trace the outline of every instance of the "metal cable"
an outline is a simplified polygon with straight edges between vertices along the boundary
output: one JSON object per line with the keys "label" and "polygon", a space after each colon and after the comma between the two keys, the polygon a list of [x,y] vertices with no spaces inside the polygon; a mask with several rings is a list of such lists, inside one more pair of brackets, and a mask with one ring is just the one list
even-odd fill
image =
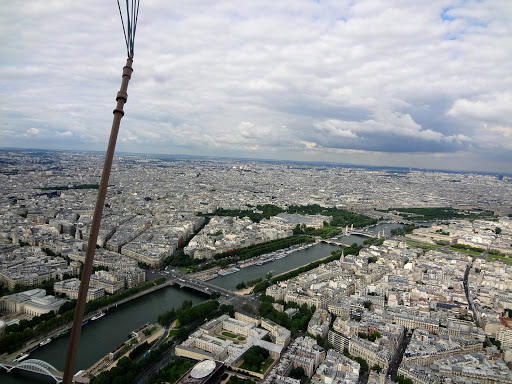
{"label": "metal cable", "polygon": [[133,57],[134,53],[134,43],[139,10],[140,0],[130,0],[132,1],[126,0],[126,25],[125,25],[123,16],[119,0],[117,0],[118,8],[121,20],[127,51],[128,57]]}
{"label": "metal cable", "polygon": [[127,52],[129,52],[129,50],[128,41],[124,24],[121,8],[119,2],[119,0],[117,0],[118,7],[121,20],[124,36],[127,49]]}

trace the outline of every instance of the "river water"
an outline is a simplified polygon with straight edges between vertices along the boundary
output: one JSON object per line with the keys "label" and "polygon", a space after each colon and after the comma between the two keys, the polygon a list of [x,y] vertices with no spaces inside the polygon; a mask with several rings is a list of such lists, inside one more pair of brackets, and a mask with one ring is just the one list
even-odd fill
{"label": "river water", "polygon": [[[86,369],[126,340],[129,333],[147,322],[156,322],[159,314],[173,307],[179,307],[184,300],[191,300],[194,304],[204,301],[205,297],[194,292],[173,287],[168,287],[127,303],[115,309],[108,312],[106,316],[83,327],[81,336],[75,371]],[[282,259],[260,266],[251,266],[242,269],[238,272],[227,276],[220,276],[208,282],[229,289],[234,289],[238,283],[263,277],[270,271],[275,275],[288,271],[328,256],[333,251],[341,247],[322,243],[318,243],[306,249],[294,252]],[[45,361],[62,371],[64,367],[69,340],[69,335],[53,341],[49,344],[33,352],[29,358],[38,359]],[[0,370],[0,383],[5,384],[38,383],[54,382],[52,379],[30,376],[23,374],[8,374]],[[404,227],[400,224],[379,224],[373,227],[369,228],[368,232],[375,235],[380,231],[384,230],[386,235],[390,234],[390,229]],[[341,236],[337,239],[346,244],[356,243],[360,244],[367,238],[351,234],[350,236]]]}
{"label": "river water", "polygon": [[[173,287],[168,287],[146,295],[113,309],[109,310],[105,316],[84,326],[82,330],[76,364],[75,372],[89,367],[95,362],[111,351],[117,346],[126,341],[129,333],[147,322],[156,323],[159,314],[173,307],[178,308],[184,300],[191,300],[195,305],[205,300],[205,296],[190,290]],[[69,342],[69,334],[51,342],[45,346],[39,348],[30,355],[29,359],[37,359],[45,361],[62,371],[65,364],[65,358]],[[36,379],[32,376],[17,374],[6,373],[2,370],[0,374],[0,383],[5,384],[33,383]],[[36,382],[49,382],[44,379]]]}
{"label": "river water", "polygon": [[[264,278],[268,272],[272,272],[273,275],[277,275],[329,256],[331,252],[341,248],[338,246],[323,243],[318,243],[306,249],[293,252],[286,257],[261,266],[255,265],[240,269],[240,271],[229,275],[219,276],[208,282],[223,288],[234,290],[239,283],[260,278]],[[375,235],[379,232],[384,231],[386,235],[390,234],[391,229],[404,227],[402,224],[388,223],[382,223],[368,229],[369,234]],[[346,244],[350,245],[354,243],[362,244],[366,237],[355,235],[341,236],[337,239]]]}

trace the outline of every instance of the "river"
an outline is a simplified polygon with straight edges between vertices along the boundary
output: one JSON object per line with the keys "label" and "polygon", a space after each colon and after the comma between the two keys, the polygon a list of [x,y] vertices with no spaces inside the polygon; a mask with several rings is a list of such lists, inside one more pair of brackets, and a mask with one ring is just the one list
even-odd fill
{"label": "river", "polygon": [[[111,310],[103,317],[84,326],[82,330],[76,364],[75,372],[87,368],[126,340],[129,333],[147,322],[156,322],[159,314],[173,307],[179,307],[183,301],[190,300],[195,304],[205,301],[205,296],[186,289],[181,289],[174,287],[169,287],[141,297]],[[29,359],[39,359],[47,362],[62,372],[64,368],[69,339],[69,335],[53,341],[45,346],[39,348],[30,355]],[[3,368],[0,373],[0,383],[5,384],[33,383],[35,379],[33,375],[4,373]],[[43,379],[36,382],[54,382],[50,377],[50,381]]]}
{"label": "river", "polygon": [[[195,304],[204,300],[204,296],[185,290],[181,290],[175,287],[170,287],[155,292],[127,303],[114,310],[109,311],[106,316],[85,326],[82,331],[75,372],[87,368],[126,340],[129,333],[147,322],[156,322],[158,315],[172,307],[179,307],[184,300],[191,300]],[[298,267],[329,256],[332,251],[341,247],[322,243],[318,243],[306,249],[294,252],[282,259],[260,266],[251,266],[242,269],[238,272],[227,276],[220,276],[208,282],[229,289],[234,289],[238,283],[263,277],[270,271],[275,275],[294,269]],[[58,339],[32,353],[29,358],[44,360],[62,371],[64,367],[66,354],[69,341],[69,336]],[[0,374],[0,381],[4,384],[34,383],[34,376],[29,377],[24,374],[7,374],[2,370]],[[369,228],[368,232],[375,235],[384,229],[386,235],[390,234],[391,229],[404,227],[400,224],[383,223]],[[338,237],[341,242],[348,244],[356,243],[361,244],[367,238],[357,235]],[[39,375],[37,382],[54,382],[46,379],[39,380]]]}
{"label": "river", "polygon": [[[293,252],[286,257],[261,266],[255,265],[240,269],[240,271],[229,275],[219,276],[208,282],[223,288],[234,290],[239,283],[260,278],[264,278],[268,272],[272,272],[274,276],[329,256],[333,250],[341,249],[340,247],[324,243],[318,243],[306,249]],[[404,227],[402,224],[388,223],[383,223],[374,226],[368,229],[369,234],[375,235],[379,232],[384,231],[386,236],[390,234],[391,229]],[[366,237],[355,235],[341,236],[337,239],[349,245],[353,243],[362,244]]]}

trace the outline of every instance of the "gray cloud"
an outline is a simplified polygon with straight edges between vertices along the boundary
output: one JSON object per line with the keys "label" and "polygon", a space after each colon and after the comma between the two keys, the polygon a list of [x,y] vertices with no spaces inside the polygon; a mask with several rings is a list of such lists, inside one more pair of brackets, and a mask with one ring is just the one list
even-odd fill
{"label": "gray cloud", "polygon": [[[512,80],[508,64],[512,61],[512,3],[506,0],[470,1],[440,0],[421,4],[408,1],[263,1],[243,3],[228,0],[211,2],[154,0],[142,2],[136,39],[134,70],[118,145],[119,150],[235,155],[314,160],[346,161],[349,153],[355,161],[408,165],[431,164],[434,157],[452,159],[454,168],[477,164],[480,170],[505,170],[510,169]],[[0,17],[0,141],[3,145],[95,149],[103,149],[108,138],[115,99],[126,54],[115,2],[25,1],[21,7],[15,0],[7,0]]]}

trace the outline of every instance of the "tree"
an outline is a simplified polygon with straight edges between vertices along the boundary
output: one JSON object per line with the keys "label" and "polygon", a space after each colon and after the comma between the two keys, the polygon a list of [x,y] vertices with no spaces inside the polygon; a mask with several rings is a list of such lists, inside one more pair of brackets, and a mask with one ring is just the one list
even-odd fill
{"label": "tree", "polygon": [[364,371],[368,371],[368,364],[365,359],[364,359],[360,357],[355,357],[354,360],[360,364],[362,370]]}
{"label": "tree", "polygon": [[373,342],[378,339],[382,337],[382,336],[378,331],[374,331],[371,335],[368,336],[368,340],[372,342]]}
{"label": "tree", "polygon": [[264,362],[269,355],[268,351],[258,346],[252,346],[243,356],[244,364],[250,371],[258,372],[262,363]]}
{"label": "tree", "polygon": [[494,345],[499,349],[501,349],[501,343],[500,341],[493,338],[488,339],[490,340],[493,345]]}
{"label": "tree", "polygon": [[227,313],[230,317],[234,317],[235,315],[235,311],[233,305],[229,305],[223,304],[221,306],[220,304],[219,310],[222,314]]}
{"label": "tree", "polygon": [[254,312],[253,308],[250,304],[246,303],[245,302],[242,306],[242,309],[247,312],[252,313]]}
{"label": "tree", "polygon": [[500,234],[502,231],[500,227],[496,227],[495,232],[496,234]]}
{"label": "tree", "polygon": [[383,370],[382,369],[379,365],[375,364],[376,365],[372,366],[371,370],[376,372],[379,373]]}
{"label": "tree", "polygon": [[149,264],[142,262],[139,261],[138,263],[138,267],[142,269],[148,270],[152,267]]}
{"label": "tree", "polygon": [[158,317],[158,323],[162,325],[162,326],[166,326],[170,324],[173,319],[176,315],[174,308],[171,309],[171,310],[161,313]]}
{"label": "tree", "polygon": [[255,285],[253,291],[256,293],[266,290],[267,287],[271,285],[270,284],[267,280],[264,281],[259,283]]}
{"label": "tree", "polygon": [[303,377],[305,373],[303,367],[299,366],[297,367],[292,369],[289,374],[289,377],[299,380]]}
{"label": "tree", "polygon": [[242,282],[238,284],[237,283],[236,288],[237,290],[241,290],[246,288],[246,283],[244,282]]}
{"label": "tree", "polygon": [[414,384],[413,380],[409,378],[407,378],[403,376],[399,376],[395,379],[395,383],[396,382],[400,384]]}
{"label": "tree", "polygon": [[372,302],[370,301],[364,301],[363,306],[365,307],[363,308],[370,309],[372,305]]}

